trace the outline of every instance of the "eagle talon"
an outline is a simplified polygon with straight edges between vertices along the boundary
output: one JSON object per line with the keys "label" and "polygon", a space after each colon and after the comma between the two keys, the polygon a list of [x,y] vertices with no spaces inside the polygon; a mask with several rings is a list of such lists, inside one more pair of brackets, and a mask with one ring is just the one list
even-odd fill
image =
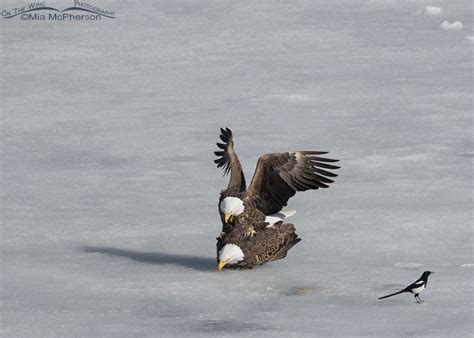
{"label": "eagle talon", "polygon": [[249,228],[251,229],[244,234],[248,237],[252,237],[256,235],[257,233],[253,227],[251,228]]}

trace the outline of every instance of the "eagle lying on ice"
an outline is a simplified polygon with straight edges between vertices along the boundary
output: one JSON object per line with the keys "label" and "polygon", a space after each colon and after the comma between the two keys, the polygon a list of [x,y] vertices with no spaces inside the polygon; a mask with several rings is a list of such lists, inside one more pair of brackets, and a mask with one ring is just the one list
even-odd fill
{"label": "eagle lying on ice", "polygon": [[222,167],[226,176],[230,172],[230,179],[227,189],[221,192],[218,206],[223,226],[221,234],[217,239],[217,251],[218,269],[241,267],[251,268],[253,266],[284,258],[290,248],[300,241],[293,225],[283,223],[284,219],[294,214],[294,210],[281,210],[286,206],[289,199],[298,191],[303,191],[311,189],[327,188],[337,174],[330,171],[340,168],[330,163],[339,161],[334,159],[319,156],[328,153],[320,151],[302,151],[266,154],[259,158],[255,172],[248,189],[242,169],[233,146],[233,137],[231,129],[221,129],[220,139],[225,143],[216,143],[220,150],[215,152],[217,167]]}

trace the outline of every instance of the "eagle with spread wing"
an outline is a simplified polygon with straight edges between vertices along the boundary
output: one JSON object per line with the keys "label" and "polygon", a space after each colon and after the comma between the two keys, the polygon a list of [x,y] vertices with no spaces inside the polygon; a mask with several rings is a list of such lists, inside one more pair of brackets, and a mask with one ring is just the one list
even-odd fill
{"label": "eagle with spread wing", "polygon": [[242,168],[234,149],[233,135],[230,129],[221,129],[220,139],[224,143],[216,143],[220,150],[215,152],[217,167],[223,168],[225,176],[230,172],[230,180],[227,188],[221,192],[218,207],[222,223],[222,231],[217,240],[218,269],[236,267],[249,267],[280,259],[285,257],[289,249],[300,241],[293,225],[282,223],[286,218],[294,214],[295,210],[283,210],[289,200],[296,192],[329,187],[337,175],[331,171],[340,168],[332,164],[339,161],[321,156],[328,152],[318,151],[301,151],[266,154],[259,157],[253,179],[247,188]]}

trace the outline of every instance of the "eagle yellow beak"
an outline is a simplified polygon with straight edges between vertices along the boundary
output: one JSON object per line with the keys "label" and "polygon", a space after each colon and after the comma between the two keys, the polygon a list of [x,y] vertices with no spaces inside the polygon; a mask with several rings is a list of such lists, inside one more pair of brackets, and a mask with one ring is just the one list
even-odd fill
{"label": "eagle yellow beak", "polygon": [[229,213],[225,213],[224,217],[225,223],[229,223],[229,219],[232,223],[233,219],[233,214]]}
{"label": "eagle yellow beak", "polygon": [[222,271],[222,270],[227,263],[226,261],[220,261],[218,264],[218,270],[219,272]]}

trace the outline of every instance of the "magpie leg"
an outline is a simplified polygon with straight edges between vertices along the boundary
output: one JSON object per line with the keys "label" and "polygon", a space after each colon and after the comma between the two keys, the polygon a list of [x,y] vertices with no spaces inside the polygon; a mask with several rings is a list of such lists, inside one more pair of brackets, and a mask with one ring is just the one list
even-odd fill
{"label": "magpie leg", "polygon": [[421,299],[418,294],[418,298],[421,303],[425,301],[421,300]]}
{"label": "magpie leg", "polygon": [[422,303],[419,301],[418,294],[415,294],[414,296],[416,300],[417,303],[420,304]]}

